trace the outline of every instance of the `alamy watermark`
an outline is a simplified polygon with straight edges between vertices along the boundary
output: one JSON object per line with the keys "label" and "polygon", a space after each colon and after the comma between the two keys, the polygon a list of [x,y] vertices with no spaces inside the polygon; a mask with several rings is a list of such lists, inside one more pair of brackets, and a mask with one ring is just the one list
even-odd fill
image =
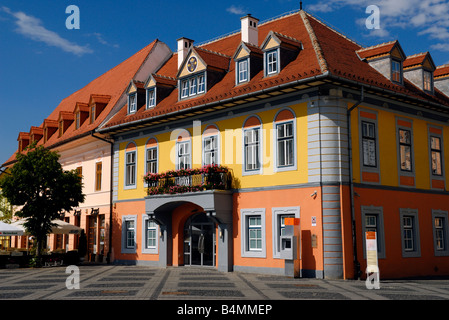
{"label": "alamy watermark", "polygon": [[69,275],[66,280],[66,287],[68,290],[79,289],[80,289],[80,271],[78,267],[73,265],[69,265],[66,269],[65,273]]}
{"label": "alamy watermark", "polygon": [[369,5],[366,9],[366,13],[371,15],[366,19],[365,24],[366,28],[371,30],[372,29],[380,29],[380,10],[378,6],[374,5]]}
{"label": "alamy watermark", "polygon": [[66,9],[66,14],[71,14],[67,17],[65,25],[67,29],[71,30],[74,29],[80,29],[80,11],[78,6],[74,5],[68,5]]}

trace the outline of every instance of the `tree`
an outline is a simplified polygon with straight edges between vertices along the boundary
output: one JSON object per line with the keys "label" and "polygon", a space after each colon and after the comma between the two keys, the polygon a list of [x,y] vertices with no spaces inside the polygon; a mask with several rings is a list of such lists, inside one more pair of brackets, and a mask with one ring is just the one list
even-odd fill
{"label": "tree", "polygon": [[12,205],[10,205],[6,198],[3,194],[1,188],[0,191],[0,221],[3,221],[7,223],[10,223],[13,215],[13,210],[14,210]]}
{"label": "tree", "polygon": [[24,225],[26,229],[36,240],[37,249],[35,254],[39,261],[43,245],[47,235],[49,234],[53,226],[52,220],[58,219],[63,211],[70,211],[84,201],[85,196],[82,192],[82,184],[81,177],[77,174],[75,170],[65,172],[58,161],[60,156],[57,152],[51,151],[41,146],[37,147],[31,145],[27,150],[27,153],[17,153],[17,161],[11,169],[9,174],[0,179],[0,188],[3,194],[11,205],[22,207],[15,213],[19,217],[28,219]]}

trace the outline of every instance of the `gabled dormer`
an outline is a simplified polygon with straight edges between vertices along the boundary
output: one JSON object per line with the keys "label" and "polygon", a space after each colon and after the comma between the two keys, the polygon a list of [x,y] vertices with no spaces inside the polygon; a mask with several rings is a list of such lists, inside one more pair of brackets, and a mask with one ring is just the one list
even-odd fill
{"label": "gabled dormer", "polygon": [[58,122],[58,137],[60,137],[63,135],[73,122],[74,120],[74,116],[73,112],[68,112],[60,111]]}
{"label": "gabled dormer", "polygon": [[434,72],[436,69],[436,67],[431,56],[429,52],[425,52],[407,57],[403,63],[404,73],[404,77],[410,81],[422,90],[430,94],[434,94]]}
{"label": "gabled dormer", "polygon": [[235,81],[237,85],[249,82],[254,76],[262,70],[263,66],[263,60],[264,52],[258,47],[252,44],[241,42],[234,55],[233,58],[235,65]]}
{"label": "gabled dormer", "polygon": [[92,94],[90,98],[89,104],[89,114],[90,124],[94,123],[95,121],[104,109],[108,103],[111,98],[112,97],[108,95],[104,95]]}
{"label": "gabled dormer", "polygon": [[146,97],[144,85],[145,85],[144,82],[139,81],[135,80],[131,80],[130,84],[129,84],[126,92],[127,92],[128,99],[127,110],[127,114],[132,114],[136,113],[139,108],[143,105],[145,104]]}
{"label": "gabled dormer", "polygon": [[357,53],[360,59],[367,62],[372,67],[391,81],[397,84],[403,85],[403,63],[406,57],[398,41],[393,41],[365,48],[358,50]]}
{"label": "gabled dormer", "polygon": [[38,127],[32,126],[30,130],[30,143],[37,142],[41,140],[43,136],[43,129],[42,127]]}
{"label": "gabled dormer", "polygon": [[221,80],[229,69],[230,57],[217,52],[215,52],[202,48],[191,47],[183,62],[180,66],[177,74],[179,95],[179,100],[183,100],[205,94],[212,86]]}
{"label": "gabled dormer", "polygon": [[74,112],[75,118],[75,130],[79,129],[83,124],[89,117],[90,111],[89,105],[86,103],[77,102],[75,106]]}
{"label": "gabled dormer", "polygon": [[264,76],[270,76],[278,74],[283,68],[296,58],[300,51],[303,47],[300,41],[291,37],[284,35],[278,33],[273,31],[270,31],[261,45],[261,49],[264,53]]}
{"label": "gabled dormer", "polygon": [[45,119],[44,122],[43,128],[44,132],[44,142],[45,144],[55,132],[58,131],[58,121],[54,120]]}
{"label": "gabled dormer", "polygon": [[177,82],[175,78],[169,77],[164,76],[156,74],[151,74],[145,84],[146,96],[146,110],[154,107],[161,101],[165,98],[173,91],[176,86]]}
{"label": "gabled dormer", "polygon": [[435,71],[434,74],[434,85],[438,90],[442,91],[445,95],[449,97],[449,64],[445,64],[447,65],[438,66]]}
{"label": "gabled dormer", "polygon": [[20,154],[30,143],[30,134],[27,132],[20,132],[17,140],[18,142],[18,150]]}

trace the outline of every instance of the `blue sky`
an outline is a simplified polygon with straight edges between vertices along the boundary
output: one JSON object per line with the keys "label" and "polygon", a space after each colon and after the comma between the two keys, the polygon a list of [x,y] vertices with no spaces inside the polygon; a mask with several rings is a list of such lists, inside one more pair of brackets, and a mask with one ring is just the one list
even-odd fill
{"label": "blue sky", "polygon": [[[17,149],[17,138],[20,131],[28,132],[31,126],[39,126],[63,99],[127,58],[157,38],[169,45],[173,51],[176,47],[176,39],[183,37],[193,38],[197,44],[240,29],[240,17],[249,13],[263,21],[299,8],[299,1],[285,0],[207,1],[158,1],[138,0],[130,1],[84,0],[58,1],[42,0],[38,1],[2,0],[0,9],[0,164],[5,162]],[[303,0],[303,8],[362,45],[367,46],[398,39],[407,55],[430,51],[436,65],[449,64],[449,2],[441,0]],[[66,29],[66,7],[74,4],[80,9],[80,29]],[[365,11],[370,4],[380,8],[380,29],[366,29],[365,22],[370,14]]]}

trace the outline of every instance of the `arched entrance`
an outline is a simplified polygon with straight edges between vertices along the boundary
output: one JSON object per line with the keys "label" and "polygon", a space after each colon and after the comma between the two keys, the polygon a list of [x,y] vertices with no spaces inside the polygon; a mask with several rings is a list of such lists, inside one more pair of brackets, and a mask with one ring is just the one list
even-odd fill
{"label": "arched entrance", "polygon": [[205,213],[199,213],[193,215],[187,219],[184,228],[184,266],[215,266],[216,247],[215,224]]}

